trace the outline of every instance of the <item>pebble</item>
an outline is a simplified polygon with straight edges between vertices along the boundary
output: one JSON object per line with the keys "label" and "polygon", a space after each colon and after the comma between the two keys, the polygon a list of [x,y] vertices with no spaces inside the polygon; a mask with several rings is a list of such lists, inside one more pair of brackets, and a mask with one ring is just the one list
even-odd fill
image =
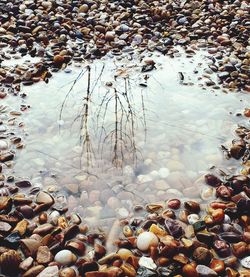
{"label": "pebble", "polygon": [[199,263],[208,265],[210,262],[212,257],[211,252],[206,248],[202,247],[198,247],[194,250],[193,255],[193,257],[196,262]]}
{"label": "pebble", "polygon": [[240,262],[242,266],[248,269],[250,269],[250,256],[248,256],[242,259],[241,260]]}
{"label": "pebble", "polygon": [[58,266],[54,265],[56,266],[50,266],[46,268],[41,272],[36,276],[38,277],[58,277],[59,275],[58,276],[59,271]]}
{"label": "pebble", "polygon": [[66,266],[67,265],[73,264],[76,260],[77,258],[71,251],[67,250],[62,250],[58,252],[55,256],[55,261],[62,265]]}
{"label": "pebble", "polygon": [[46,246],[41,246],[38,248],[37,255],[36,259],[39,264],[47,264],[53,260],[53,256],[50,251],[50,249]]}
{"label": "pebble", "polygon": [[215,271],[204,265],[197,265],[196,270],[200,277],[211,277],[218,276],[218,275]]}
{"label": "pebble", "polygon": [[2,140],[0,140],[0,149],[1,151],[4,150],[8,149],[8,143],[6,141]]}
{"label": "pebble", "polygon": [[137,238],[137,247],[142,251],[146,251],[152,246],[157,246],[159,241],[157,237],[154,233],[150,232],[142,232]]}
{"label": "pebble", "polygon": [[61,270],[60,269],[59,276],[60,277],[76,277],[77,275],[76,276],[76,271],[72,268],[65,268]]}
{"label": "pebble", "polygon": [[157,267],[152,258],[144,257],[144,256],[140,258],[139,261],[139,265],[150,269],[154,269],[153,270],[157,268]]}
{"label": "pebble", "polygon": [[192,225],[197,222],[200,218],[197,214],[190,214],[189,216],[188,214],[187,220],[188,218],[188,223]]}
{"label": "pebble", "polygon": [[169,200],[168,200],[167,204],[169,208],[174,209],[179,209],[181,204],[181,201],[178,199],[171,199]]}

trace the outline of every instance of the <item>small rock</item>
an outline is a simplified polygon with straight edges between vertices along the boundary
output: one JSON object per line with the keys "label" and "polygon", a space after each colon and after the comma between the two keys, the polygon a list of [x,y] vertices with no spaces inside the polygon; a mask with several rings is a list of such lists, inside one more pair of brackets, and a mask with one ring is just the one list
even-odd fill
{"label": "small rock", "polygon": [[77,258],[71,251],[67,250],[62,250],[56,254],[55,257],[55,261],[63,265],[68,265],[73,264],[76,260]]}
{"label": "small rock", "polygon": [[209,264],[212,258],[212,256],[211,252],[207,249],[203,247],[198,247],[194,250],[193,255],[193,257],[196,262],[202,264],[207,264],[205,265]]}
{"label": "small rock", "polygon": [[53,230],[54,226],[53,225],[49,223],[44,223],[46,224],[43,224],[39,226],[36,228],[35,229],[33,232],[33,234],[37,234],[42,235],[48,234],[49,232]]}
{"label": "small rock", "polygon": [[181,204],[181,201],[178,199],[171,199],[167,202],[168,208],[173,209],[179,209]]}
{"label": "small rock", "polygon": [[5,222],[0,222],[0,232],[1,232],[5,233],[10,231],[12,229],[11,225]]}
{"label": "small rock", "polygon": [[50,205],[54,204],[54,200],[52,196],[48,193],[43,191],[40,191],[37,195],[36,199],[36,203],[41,204],[45,204]]}
{"label": "small rock", "polygon": [[243,258],[240,262],[243,267],[250,269],[250,256],[246,256],[248,257]]}
{"label": "small rock", "polygon": [[39,264],[47,264],[53,260],[53,256],[50,251],[50,249],[46,246],[41,246],[38,248],[37,255],[36,259]]}
{"label": "small rock", "polygon": [[154,233],[150,232],[142,232],[137,238],[137,247],[142,251],[146,251],[152,246],[157,246],[159,242],[158,238],[157,237]]}
{"label": "small rock", "polygon": [[109,31],[105,34],[105,40],[108,41],[113,41],[115,38],[115,32]]}
{"label": "small rock", "polygon": [[60,277],[75,277],[77,276],[75,270],[72,268],[65,268],[61,270],[60,269],[59,276]]}
{"label": "small rock", "polygon": [[198,221],[199,220],[199,216],[196,214],[190,214],[189,216],[188,214],[187,220],[188,218],[188,223],[192,225]]}
{"label": "small rock", "polygon": [[0,151],[8,149],[8,143],[6,141],[2,140],[0,140]]}
{"label": "small rock", "polygon": [[31,268],[22,275],[22,277],[36,277],[39,273],[43,271],[45,267],[42,265],[37,265],[39,266],[35,266]]}
{"label": "small rock", "polygon": [[20,263],[19,268],[24,271],[26,271],[32,266],[34,259],[31,257],[29,257],[27,258]]}
{"label": "small rock", "polygon": [[139,264],[141,267],[145,267],[149,269],[153,269],[153,270],[157,268],[157,267],[152,258],[144,257],[144,256],[139,259]]}
{"label": "small rock", "polygon": [[14,159],[14,154],[9,152],[5,153],[0,155],[0,162],[4,163],[5,162],[10,161]]}
{"label": "small rock", "polygon": [[218,275],[215,271],[204,265],[198,265],[196,268],[196,270],[200,277],[211,277],[218,276]]}
{"label": "small rock", "polygon": [[50,266],[46,268],[41,272],[39,274],[37,277],[58,277],[58,275],[59,271],[58,266],[54,265],[56,266]]}

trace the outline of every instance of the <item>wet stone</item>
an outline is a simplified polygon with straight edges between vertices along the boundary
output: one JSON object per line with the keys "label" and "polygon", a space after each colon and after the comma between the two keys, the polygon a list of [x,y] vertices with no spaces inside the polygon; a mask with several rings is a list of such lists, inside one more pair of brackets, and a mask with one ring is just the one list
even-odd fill
{"label": "wet stone", "polygon": [[64,265],[68,265],[72,264],[76,261],[76,257],[71,251],[67,250],[62,250],[56,254],[55,257],[55,261],[56,261],[61,264]]}
{"label": "wet stone", "polygon": [[47,264],[53,260],[53,257],[48,247],[46,246],[41,246],[38,248],[37,255],[36,259],[39,264]]}
{"label": "wet stone", "polygon": [[170,218],[169,218],[165,220],[165,224],[166,228],[170,234],[171,235],[174,237],[178,238],[181,237],[184,233],[184,231],[180,224],[177,220],[174,220]]}
{"label": "wet stone", "polygon": [[200,264],[204,264],[208,265],[210,262],[212,258],[211,252],[207,249],[203,247],[199,247],[195,249],[193,253],[193,257],[196,262]]}
{"label": "wet stone", "polygon": [[158,244],[158,239],[156,235],[154,233],[150,232],[144,232],[140,234],[137,239],[137,245],[138,249],[143,250],[141,251],[146,251],[152,246],[157,246]]}
{"label": "wet stone", "polygon": [[193,222],[193,227],[195,232],[197,232],[205,229],[206,228],[206,224],[205,221],[198,221],[194,223]]}
{"label": "wet stone", "polygon": [[198,265],[196,268],[196,270],[199,275],[199,276],[204,277],[214,277],[219,275],[215,272],[215,271],[204,265]]}
{"label": "wet stone", "polygon": [[2,162],[2,163],[10,161],[14,159],[14,154],[9,152],[5,153],[0,155],[0,162]]}
{"label": "wet stone", "polygon": [[156,277],[159,275],[156,272],[145,267],[139,267],[138,271],[137,269],[137,275],[135,276],[142,277]]}
{"label": "wet stone", "polygon": [[41,272],[39,273],[37,277],[54,277],[58,276],[59,270],[58,266],[54,265],[56,266],[50,266],[46,268]]}
{"label": "wet stone", "polygon": [[248,257],[243,258],[240,262],[242,266],[248,269],[250,269],[250,256],[246,256]]}

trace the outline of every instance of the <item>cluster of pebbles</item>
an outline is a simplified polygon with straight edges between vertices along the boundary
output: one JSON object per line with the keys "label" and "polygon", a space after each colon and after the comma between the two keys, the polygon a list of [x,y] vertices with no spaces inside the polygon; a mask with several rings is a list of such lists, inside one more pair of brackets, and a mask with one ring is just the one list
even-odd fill
{"label": "cluster of pebbles", "polygon": [[[214,277],[212,276],[246,277],[250,275],[250,180],[247,176],[249,172],[249,130],[242,127],[236,130],[241,140],[234,141],[230,150],[224,149],[229,156],[239,159],[243,157],[245,168],[242,175],[220,177],[210,174],[206,175],[204,179],[217,197],[212,203],[171,199],[163,203],[150,203],[145,208],[140,206],[135,207],[135,218],[120,222],[122,233],[116,243],[118,250],[110,253],[106,248],[106,238],[103,233],[91,231],[77,214],[67,212],[65,201],[59,197],[35,187],[27,180],[16,181],[12,175],[6,181],[3,174],[0,192],[0,264],[1,272],[4,276],[45,277],[65,277],[84,276],[88,277],[145,276]],[[0,81],[4,85],[0,90],[0,99],[5,98],[8,93],[19,94],[20,85],[30,85],[41,80],[47,82],[54,72],[66,67],[71,62],[82,62],[87,59],[99,58],[108,53],[119,55],[126,52],[159,51],[164,54],[173,55],[174,51],[173,46],[182,45],[188,55],[193,55],[198,47],[206,47],[211,57],[208,72],[216,72],[220,84],[227,88],[250,91],[249,76],[250,55],[248,50],[249,7],[247,1],[149,1],[131,0],[127,1],[64,0],[12,1],[2,0],[0,4],[0,63],[6,60],[17,59],[27,55],[40,58],[31,66],[19,65],[15,67],[7,66],[0,67]],[[1,150],[0,161],[4,167],[11,166],[11,162],[14,158],[14,152],[9,150],[9,143],[18,148],[22,147],[21,139],[10,133],[8,137],[1,137],[0,146]],[[11,112],[14,118],[20,116],[21,112]],[[1,122],[0,132],[6,132]],[[215,86],[211,81],[207,86]]]}
{"label": "cluster of pebbles", "polygon": [[4,276],[45,277],[71,277],[84,276],[88,277],[145,276],[211,277],[215,276],[244,277],[250,276],[250,179],[245,175],[228,176],[223,178],[212,174],[208,174],[203,177],[206,183],[214,192],[217,198],[209,203],[190,200],[169,199],[165,202],[148,204],[145,208],[137,205],[134,209],[135,216],[129,220],[120,221],[119,226],[122,231],[115,242],[118,250],[114,252],[107,251],[107,237],[101,232],[92,232],[77,214],[68,212],[64,201],[55,194],[43,191],[26,180],[17,181],[1,188],[2,195],[0,199],[0,263],[1,271]]}
{"label": "cluster of pebbles", "polygon": [[[192,55],[198,47],[205,47],[211,55],[212,63],[209,70],[217,73],[219,82],[226,88],[250,91],[248,76],[249,68],[248,34],[249,22],[248,12],[249,6],[247,1],[160,1],[153,1],[131,0],[127,1],[89,0],[38,0],[14,1],[2,0],[0,6],[0,45],[2,49],[0,53],[0,60],[19,58],[28,54],[32,57],[40,57],[40,62],[35,63],[33,67],[18,66],[14,68],[8,67],[0,69],[0,81],[6,83],[21,83],[25,85],[29,85],[40,80],[48,81],[52,71],[57,71],[72,61],[81,62],[87,59],[98,58],[109,52],[114,55],[120,55],[124,52],[142,51],[146,50],[151,51],[157,50],[164,54],[173,55],[173,46],[180,45],[186,49],[187,55]],[[213,86],[215,82],[209,82],[207,86]]]}

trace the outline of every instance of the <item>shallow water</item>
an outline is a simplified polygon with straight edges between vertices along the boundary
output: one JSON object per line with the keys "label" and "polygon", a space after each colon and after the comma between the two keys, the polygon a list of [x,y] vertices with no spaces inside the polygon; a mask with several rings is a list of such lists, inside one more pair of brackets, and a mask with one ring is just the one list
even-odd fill
{"label": "shallow water", "polygon": [[[242,112],[249,102],[249,95],[234,93],[226,94],[219,90],[204,86],[204,78],[216,79],[213,75],[206,72],[205,67],[210,61],[202,51],[190,59],[178,53],[174,59],[156,54],[145,59],[153,59],[156,63],[156,69],[141,74],[142,61],[125,59],[121,60],[111,57],[80,66],[71,65],[66,70],[53,75],[48,84],[41,82],[30,87],[23,87],[23,91],[29,96],[25,100],[13,101],[9,96],[8,101],[10,106],[18,108],[22,101],[31,105],[23,117],[26,126],[22,130],[26,147],[18,152],[14,168],[15,175],[21,178],[29,178],[35,184],[53,191],[58,191],[62,201],[67,201],[70,209],[79,212],[89,224],[105,225],[116,218],[127,218],[135,204],[164,201],[171,197],[177,197],[199,199],[202,186],[198,179],[213,166],[230,169],[232,173],[238,170],[233,160],[225,160],[218,146],[230,141],[237,125],[246,120],[242,117],[236,116],[236,112]],[[179,72],[183,72],[184,80],[181,81]]]}

